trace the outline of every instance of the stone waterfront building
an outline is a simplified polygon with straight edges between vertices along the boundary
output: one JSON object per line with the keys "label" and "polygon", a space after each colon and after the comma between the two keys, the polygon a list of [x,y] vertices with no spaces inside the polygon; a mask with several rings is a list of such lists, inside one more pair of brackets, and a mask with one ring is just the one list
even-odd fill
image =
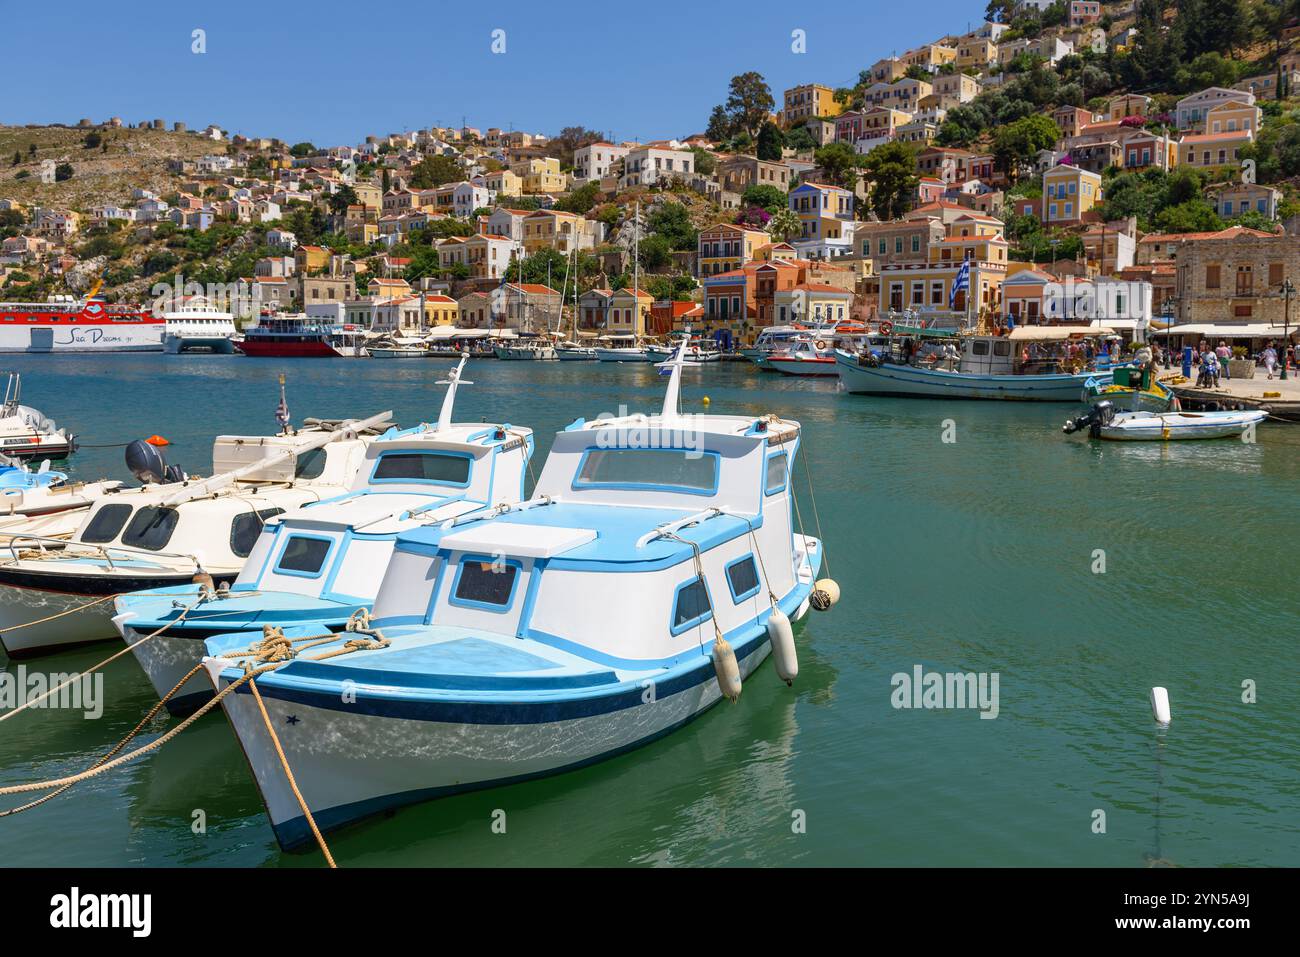
{"label": "stone waterfront building", "polygon": [[[1300,290],[1300,238],[1283,234],[1271,235],[1240,227],[1234,227],[1214,234],[1201,234],[1178,245],[1174,253],[1176,272],[1175,296],[1180,324],[1199,323],[1277,325],[1280,337],[1285,301],[1281,288],[1287,278]],[[1294,328],[1300,315],[1300,301],[1293,294],[1290,317]]]}

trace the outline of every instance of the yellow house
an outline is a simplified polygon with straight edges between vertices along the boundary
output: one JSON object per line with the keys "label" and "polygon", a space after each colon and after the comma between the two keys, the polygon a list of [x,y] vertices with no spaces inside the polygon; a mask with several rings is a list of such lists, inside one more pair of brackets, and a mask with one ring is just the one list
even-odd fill
{"label": "yellow house", "polygon": [[1245,132],[1253,134],[1258,132],[1263,112],[1258,106],[1238,101],[1228,100],[1208,110],[1205,117],[1204,133],[1212,135],[1220,133]]}
{"label": "yellow house", "polygon": [[801,222],[800,238],[820,240],[840,238],[845,229],[851,229],[854,218],[854,194],[848,190],[830,185],[808,182],[803,182],[788,194],[789,208],[797,215]]}
{"label": "yellow house", "polygon": [[522,192],[528,194],[563,192],[567,185],[567,177],[561,171],[559,159],[552,157],[538,157],[516,163],[511,166],[511,171],[522,179]]}
{"label": "yellow house", "polygon": [[849,318],[854,294],[850,291],[826,284],[807,282],[794,285],[789,288],[775,290],[773,294],[773,307],[779,323],[809,321],[817,323],[842,321]]}
{"label": "yellow house", "polygon": [[459,319],[459,306],[457,300],[441,294],[426,294],[424,304],[425,323],[427,327],[456,325]]}
{"label": "yellow house", "polygon": [[955,63],[958,53],[956,48],[941,44],[931,44],[923,45],[904,54],[901,59],[908,66],[919,66],[929,70],[935,70],[948,63]]}
{"label": "yellow house", "polygon": [[737,269],[756,257],[756,250],[771,243],[771,236],[764,231],[724,222],[699,232],[697,250],[697,276],[708,276]]}
{"label": "yellow house", "polygon": [[352,187],[356,195],[359,204],[368,207],[376,209],[382,208],[383,191],[379,186],[368,183],[355,183]]}
{"label": "yellow house", "polygon": [[1043,180],[1042,222],[1046,225],[1066,225],[1080,222],[1084,215],[1102,201],[1102,179],[1100,175],[1074,166],[1058,165],[1044,173]]}
{"label": "yellow house", "polygon": [[1198,168],[1232,165],[1238,164],[1241,149],[1253,142],[1253,134],[1249,131],[1238,130],[1234,132],[1226,132],[1199,134],[1184,136],[1179,143],[1179,152],[1182,162],[1187,165]]}
{"label": "yellow house", "polygon": [[969,36],[962,39],[957,46],[957,53],[954,62],[958,70],[962,71],[972,68],[982,71],[997,60],[997,45],[990,38]]}
{"label": "yellow house", "polygon": [[816,116],[831,117],[837,115],[844,109],[844,105],[835,101],[833,88],[817,84],[805,84],[784,91],[783,98],[784,107],[780,115],[781,122],[787,127],[795,125]]}
{"label": "yellow house", "polygon": [[649,326],[649,319],[654,300],[647,291],[628,288],[613,292],[609,299],[607,312],[608,320],[606,330],[607,334],[633,334],[639,336],[645,335]]}
{"label": "yellow house", "polygon": [[299,275],[311,273],[319,269],[323,269],[328,265],[330,257],[330,250],[324,247],[313,245],[299,245],[294,254],[296,270]]}
{"label": "yellow house", "polygon": [[521,196],[523,191],[523,181],[521,177],[507,167],[497,171],[485,174],[484,178],[486,188],[496,193],[497,197],[512,196]]}
{"label": "yellow house", "polygon": [[553,210],[537,210],[523,218],[523,243],[525,254],[529,255],[541,248],[553,248],[566,253],[574,248],[581,249],[594,249],[597,224],[577,214]]}

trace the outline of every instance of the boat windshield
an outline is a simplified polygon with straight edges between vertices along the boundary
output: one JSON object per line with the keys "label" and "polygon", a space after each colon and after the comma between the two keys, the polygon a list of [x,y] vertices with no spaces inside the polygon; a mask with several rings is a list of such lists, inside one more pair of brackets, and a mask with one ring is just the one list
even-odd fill
{"label": "boat windshield", "polygon": [[178,522],[179,514],[175,508],[158,506],[145,506],[138,511],[122,536],[122,545],[154,551],[160,551],[168,544]]}
{"label": "boat windshield", "polygon": [[717,490],[719,459],[717,452],[703,452],[687,449],[657,449],[609,448],[588,450],[584,456],[573,484],[574,488],[645,488],[696,493],[711,493]]}

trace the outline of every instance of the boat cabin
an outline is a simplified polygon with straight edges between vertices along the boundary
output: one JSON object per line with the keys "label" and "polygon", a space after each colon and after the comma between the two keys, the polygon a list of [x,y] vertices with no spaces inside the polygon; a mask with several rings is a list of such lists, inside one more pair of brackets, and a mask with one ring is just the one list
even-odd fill
{"label": "boat cabin", "polygon": [[[715,620],[723,634],[752,625],[770,610],[769,592],[782,597],[807,576],[807,549],[818,547],[794,531],[790,475],[800,436],[799,424],[774,417],[635,415],[573,424],[557,435],[532,498],[488,518],[475,517],[401,534],[373,609],[377,626],[436,625],[472,635],[530,639],[583,657],[618,668],[669,667],[699,653],[713,639]],[[526,669],[529,655],[521,646],[516,669]],[[610,629],[610,609],[617,609],[621,628]]]}
{"label": "boat cabin", "polygon": [[344,495],[276,516],[266,523],[231,591],[287,592],[368,604],[378,590],[398,535],[403,531],[464,516],[500,502],[522,499],[527,463],[535,446],[531,430],[512,426],[474,423],[437,427],[427,424],[404,430],[391,429],[369,445],[351,488]]}

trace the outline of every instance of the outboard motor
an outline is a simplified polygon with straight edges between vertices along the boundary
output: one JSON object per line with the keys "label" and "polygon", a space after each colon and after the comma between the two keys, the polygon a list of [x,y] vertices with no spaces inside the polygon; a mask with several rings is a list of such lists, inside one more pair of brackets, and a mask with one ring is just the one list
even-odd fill
{"label": "outboard motor", "polygon": [[125,460],[128,469],[138,481],[144,484],[156,483],[161,484],[183,481],[186,476],[178,466],[167,464],[160,448],[146,440],[135,440],[125,448]]}
{"label": "outboard motor", "polygon": [[1063,433],[1072,434],[1088,427],[1091,438],[1100,438],[1102,427],[1108,424],[1113,420],[1115,411],[1112,401],[1104,400],[1093,405],[1090,411],[1074,419],[1068,420],[1063,427]]}

